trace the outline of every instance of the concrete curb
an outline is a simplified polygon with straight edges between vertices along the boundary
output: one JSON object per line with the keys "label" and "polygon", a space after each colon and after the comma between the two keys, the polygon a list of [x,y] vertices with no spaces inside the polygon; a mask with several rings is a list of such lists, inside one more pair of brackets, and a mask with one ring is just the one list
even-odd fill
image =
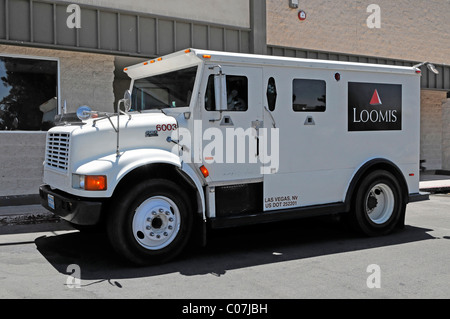
{"label": "concrete curb", "polygon": [[0,226],[15,225],[33,224],[42,223],[54,223],[62,220],[57,216],[47,210],[40,205],[21,205],[19,206],[6,206],[0,207]]}
{"label": "concrete curb", "polygon": [[424,178],[420,181],[419,186],[421,192],[426,192],[434,194],[449,193],[450,193],[450,176],[448,175],[427,175],[422,177]]}
{"label": "concrete curb", "polygon": [[441,187],[432,187],[426,188],[428,187],[420,188],[421,193],[422,192],[424,192],[432,194],[443,194],[450,193],[450,187],[448,186],[443,186]]}
{"label": "concrete curb", "polygon": [[30,194],[28,195],[16,195],[4,196],[0,196],[0,207],[7,206],[29,205],[35,205],[40,204],[40,198],[39,194]]}

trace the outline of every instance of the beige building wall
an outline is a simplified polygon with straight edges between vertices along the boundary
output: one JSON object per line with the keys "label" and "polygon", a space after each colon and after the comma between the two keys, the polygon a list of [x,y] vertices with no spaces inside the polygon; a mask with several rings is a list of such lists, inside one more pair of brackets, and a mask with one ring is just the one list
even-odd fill
{"label": "beige building wall", "polygon": [[444,152],[443,143],[443,130],[445,126],[445,123],[450,123],[450,116],[446,119],[443,118],[443,107],[442,103],[446,97],[446,92],[429,90],[421,90],[421,143],[420,148],[421,160],[427,160],[423,165],[428,170],[443,169],[443,156]]}
{"label": "beige building wall", "polygon": [[[61,107],[66,100],[67,112],[75,112],[80,105],[88,105],[96,110],[113,112],[114,98],[113,88],[114,70],[114,57],[105,55],[24,47],[0,45],[0,51],[2,55],[55,58],[59,59],[60,71],[60,93]],[[39,186],[42,182],[43,167],[46,132],[30,132],[22,131],[6,132],[0,131],[0,196],[37,194]]]}
{"label": "beige building wall", "polygon": [[25,195],[38,193],[39,187],[42,183],[46,133],[44,132],[27,133],[21,132],[0,132],[0,196]]}
{"label": "beige building wall", "polygon": [[169,0],[171,1],[163,0],[89,0],[61,0],[70,4],[74,3],[104,7],[137,12],[148,13],[159,15],[221,24],[242,27],[250,27],[250,13],[249,0]]}
{"label": "beige building wall", "polygon": [[450,98],[443,99],[442,110],[443,125],[442,140],[443,153],[442,157],[443,161],[442,169],[450,171]]}
{"label": "beige building wall", "polygon": [[[299,1],[299,9],[290,9],[288,0],[267,0],[267,40],[269,45],[273,45],[372,56],[415,61],[429,61],[440,64],[450,64],[450,2],[446,0],[398,0],[394,1],[388,0],[367,1],[357,0],[305,0]],[[381,28],[368,29],[367,20],[371,13],[367,13],[367,7],[371,4],[376,4],[380,6]],[[307,19],[303,21],[298,20],[297,12],[301,9],[307,13]]]}

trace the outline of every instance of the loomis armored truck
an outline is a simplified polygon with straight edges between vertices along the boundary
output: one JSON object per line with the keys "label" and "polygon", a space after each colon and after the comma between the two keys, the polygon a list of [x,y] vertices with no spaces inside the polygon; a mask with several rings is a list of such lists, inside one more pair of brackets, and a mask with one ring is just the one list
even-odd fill
{"label": "loomis armored truck", "polygon": [[131,79],[131,86],[119,104],[115,113],[101,113],[84,106],[78,109],[79,122],[56,126],[48,131],[44,169],[44,184],[40,188],[41,204],[74,225],[83,226],[104,225],[114,250],[135,264],[165,261],[178,255],[185,247],[190,237],[199,234],[205,239],[206,229],[282,220],[328,214],[344,214],[359,231],[370,236],[387,234],[404,225],[406,206],[409,202],[425,198],[419,191],[420,68],[416,67],[403,67],[228,53],[188,49],[129,67],[124,70]]}

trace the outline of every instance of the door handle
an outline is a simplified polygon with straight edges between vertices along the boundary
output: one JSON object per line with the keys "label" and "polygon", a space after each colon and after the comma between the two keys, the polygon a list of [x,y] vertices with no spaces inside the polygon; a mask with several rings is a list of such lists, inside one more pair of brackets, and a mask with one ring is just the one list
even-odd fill
{"label": "door handle", "polygon": [[234,124],[230,116],[226,115],[228,116],[223,116],[223,117],[220,123],[220,126],[234,126]]}

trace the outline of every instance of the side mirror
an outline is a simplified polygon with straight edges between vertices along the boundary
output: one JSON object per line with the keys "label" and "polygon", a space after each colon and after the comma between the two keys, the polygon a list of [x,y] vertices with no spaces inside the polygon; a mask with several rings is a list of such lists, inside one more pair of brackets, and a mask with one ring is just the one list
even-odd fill
{"label": "side mirror", "polygon": [[436,68],[435,65],[434,65],[430,63],[428,63],[427,66],[428,69],[432,72],[437,75],[439,74],[439,72]]}
{"label": "side mirror", "polygon": [[124,104],[125,112],[128,112],[131,108],[131,92],[130,90],[126,90],[124,94],[124,96],[123,100]]}
{"label": "side mirror", "polygon": [[226,75],[224,74],[220,71],[219,73],[214,75],[214,80],[215,100],[216,110],[219,111],[224,111],[228,109],[227,104],[227,96],[226,79]]}
{"label": "side mirror", "polygon": [[437,75],[439,74],[439,72],[436,68],[435,65],[429,62],[424,62],[417,64],[412,67],[415,68],[417,70],[424,65],[426,65],[429,70],[433,73]]}

